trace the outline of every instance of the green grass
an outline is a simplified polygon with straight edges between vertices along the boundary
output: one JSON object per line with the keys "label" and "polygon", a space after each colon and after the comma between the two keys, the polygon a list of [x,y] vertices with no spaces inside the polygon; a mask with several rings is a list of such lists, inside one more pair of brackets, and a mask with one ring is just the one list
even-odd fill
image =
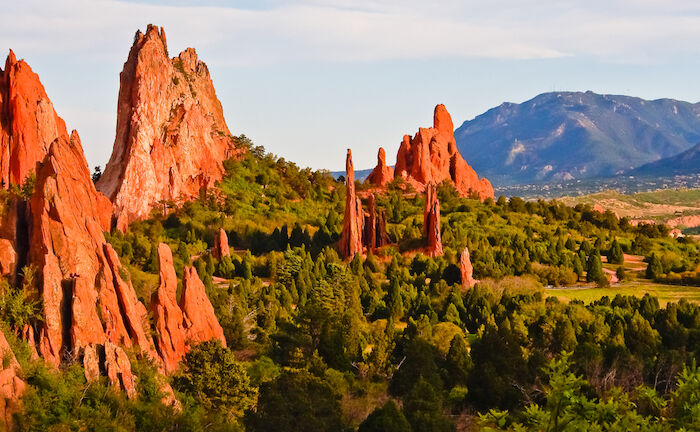
{"label": "green grass", "polygon": [[564,301],[575,300],[582,300],[586,303],[599,299],[605,295],[612,299],[618,294],[641,297],[648,293],[653,296],[658,298],[661,305],[665,305],[669,302],[674,302],[684,298],[691,302],[700,303],[700,287],[656,284],[651,282],[641,281],[633,281],[624,283],[607,288],[588,287],[558,288],[546,289],[545,293],[550,296],[554,296]]}

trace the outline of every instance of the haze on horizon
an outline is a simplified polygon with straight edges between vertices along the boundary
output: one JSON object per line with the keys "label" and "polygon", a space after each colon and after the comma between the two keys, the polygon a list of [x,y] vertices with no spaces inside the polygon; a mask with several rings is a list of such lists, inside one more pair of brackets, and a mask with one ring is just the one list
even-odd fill
{"label": "haze on horizon", "polygon": [[375,166],[377,146],[386,147],[388,163],[392,165],[401,137],[431,123],[433,106],[444,102],[456,125],[506,101],[521,102],[549,90],[625,94],[650,99],[666,97],[694,102],[700,100],[700,85],[696,76],[700,65],[700,3],[688,0],[655,1],[651,0],[547,0],[537,1],[511,0],[475,1],[360,0],[128,1],[102,0],[4,1],[0,18],[0,48],[3,58],[10,47],[38,73],[57,111],[69,128],[79,130],[90,166],[107,164],[114,140],[119,75],[136,31],[151,23],[165,27],[171,57],[190,46],[196,48],[200,58],[207,63],[231,132],[249,136],[255,143],[302,166],[340,170],[344,164],[345,149],[351,147],[357,169]]}

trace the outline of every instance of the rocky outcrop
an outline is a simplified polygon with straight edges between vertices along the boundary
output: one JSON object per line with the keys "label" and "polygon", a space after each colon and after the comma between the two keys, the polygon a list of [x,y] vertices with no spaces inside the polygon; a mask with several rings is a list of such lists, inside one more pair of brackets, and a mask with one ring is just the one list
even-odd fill
{"label": "rocky outcrop", "polygon": [[97,186],[114,204],[114,217],[117,228],[124,230],[130,222],[149,216],[153,205],[160,201],[175,201],[197,197],[201,191],[214,185],[224,174],[223,161],[239,152],[224,119],[221,105],[216,95],[207,66],[199,60],[194,49],[189,48],[172,59],[168,57],[166,37],[163,29],[149,24],[145,34],[137,31],[134,42],[120,76],[120,89],[118,99],[116,136],[112,155]]}
{"label": "rocky outcrop", "polygon": [[161,243],[158,247],[159,271],[160,283],[158,289],[152,295],[150,308],[153,316],[154,325],[156,332],[156,347],[163,361],[164,368],[166,373],[176,370],[179,362],[186,352],[185,332],[183,316],[182,312],[176,301],[177,279],[173,264],[172,252],[166,244]]}
{"label": "rocky outcrop", "polygon": [[456,145],[452,120],[444,105],[436,105],[434,113],[434,122],[432,128],[420,128],[414,137],[405,135],[397,154],[396,164],[394,168],[394,175],[401,178],[420,192],[424,191],[430,182],[437,184],[445,180],[451,180],[461,196],[477,195],[481,200],[494,197],[493,188],[487,178],[480,179],[474,169],[468,165],[459,152]]}
{"label": "rocky outcrop", "polygon": [[212,256],[217,259],[220,259],[224,256],[230,256],[230,251],[228,241],[228,237],[225,231],[221,227],[215,237],[214,246],[212,250]]}
{"label": "rocky outcrop", "polygon": [[378,186],[383,187],[390,183],[394,178],[394,169],[391,167],[386,165],[386,157],[384,148],[380,147],[378,153],[378,161],[376,166],[366,179],[366,181],[370,183]]}
{"label": "rocky outcrop", "polygon": [[20,371],[20,366],[5,337],[2,331],[0,331],[0,356],[2,356],[2,363],[0,367],[0,415],[4,424],[9,431],[12,427],[12,414],[16,412],[19,408],[19,400],[24,392],[26,385],[24,381],[18,376]]}
{"label": "rocky outcrop", "polygon": [[14,274],[15,269],[17,261],[17,257],[15,249],[13,244],[10,240],[6,239],[0,238],[0,276],[5,276]]}
{"label": "rocky outcrop", "polygon": [[670,219],[664,223],[671,228],[682,227],[687,228],[691,228],[700,226],[700,215],[690,215],[686,216],[682,216]]}
{"label": "rocky outcrop", "polygon": [[205,288],[194,267],[186,266],[184,270],[183,283],[183,289],[179,305],[184,315],[184,324],[186,335],[186,340],[190,344],[207,341],[213,339],[218,339],[224,347],[227,346],[223,331],[215,315],[213,306],[207,296]]}
{"label": "rocky outcrop", "polygon": [[465,247],[462,252],[460,256],[460,262],[461,284],[463,289],[467,289],[471,288],[475,285],[476,281],[473,277],[473,267],[470,260],[470,255],[469,251],[467,247]]}
{"label": "rocky outcrop", "polygon": [[17,59],[11,50],[5,62],[5,69],[0,71],[0,185],[6,189],[11,184],[21,185],[31,173],[36,171],[37,164],[43,160],[52,142],[59,137],[68,138],[65,123],[56,113],[38,77],[26,62]]}
{"label": "rocky outcrop", "polygon": [[4,187],[21,183],[31,174],[35,174],[34,190],[28,202],[18,197],[6,202],[0,222],[3,269],[12,278],[19,267],[26,265],[34,273],[35,286],[25,286],[29,298],[41,299],[43,318],[18,330],[28,342],[34,356],[40,354],[50,364],[57,365],[65,359],[83,359],[88,377],[99,374],[104,368],[95,349],[108,343],[127,348],[138,345],[142,352],[155,353],[147,335],[149,326],[145,314],[131,313],[139,304],[131,283],[123,281],[116,253],[111,257],[103,233],[108,227],[112,210],[110,201],[94,188],[78,134],[74,131],[69,137],[64,122],[56,114],[38,78],[24,61],[17,61],[11,52],[0,80],[0,173]]}
{"label": "rocky outcrop", "polygon": [[355,254],[363,252],[363,247],[362,240],[364,229],[364,214],[361,201],[355,192],[355,180],[351,149],[348,148],[346,158],[346,204],[344,216],[343,228],[339,244],[339,250],[342,256],[347,257],[353,257]]}
{"label": "rocky outcrop", "polygon": [[423,236],[426,247],[425,251],[428,256],[434,257],[443,255],[443,251],[441,237],[440,205],[438,199],[435,184],[429,183],[426,189],[426,198],[424,214]]}
{"label": "rocky outcrop", "polygon": [[363,246],[372,251],[390,243],[390,240],[387,234],[385,218],[383,210],[378,211],[376,207],[376,199],[374,194],[370,194],[368,200],[368,213],[364,217],[364,225]]}
{"label": "rocky outcrop", "polygon": [[375,194],[369,194],[368,201],[368,212],[363,211],[362,202],[355,190],[354,173],[351,150],[348,148],[346,160],[346,204],[343,228],[338,246],[340,252],[343,257],[350,258],[358,253],[362,254],[366,251],[371,251],[390,243],[390,239],[387,234],[385,216],[383,210],[377,210]]}
{"label": "rocky outcrop", "polygon": [[225,347],[226,341],[221,327],[215,315],[213,307],[208,299],[204,285],[198,276],[196,270],[190,266],[186,266],[184,270],[182,294],[178,305],[176,301],[177,279],[173,264],[172,252],[167,245],[161,243],[158,248],[160,283],[159,287],[152,297],[151,306],[156,332],[156,345],[163,362],[165,372],[169,373],[177,370],[180,361],[193,344],[213,339],[219,339]]}

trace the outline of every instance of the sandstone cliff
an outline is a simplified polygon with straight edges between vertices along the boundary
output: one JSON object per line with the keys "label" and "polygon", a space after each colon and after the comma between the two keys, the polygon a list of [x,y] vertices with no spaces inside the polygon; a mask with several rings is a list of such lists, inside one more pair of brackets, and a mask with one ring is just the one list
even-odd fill
{"label": "sandstone cliff", "polygon": [[214,185],[224,174],[222,162],[238,152],[223,116],[222,106],[217,98],[207,67],[198,57],[194,49],[188,48],[172,59],[168,57],[166,37],[163,29],[149,24],[145,34],[138,31],[120,77],[116,134],[112,155],[97,186],[114,203],[114,215],[116,226],[123,231],[131,221],[148,217],[154,204],[162,200],[175,201],[197,197],[201,190]]}

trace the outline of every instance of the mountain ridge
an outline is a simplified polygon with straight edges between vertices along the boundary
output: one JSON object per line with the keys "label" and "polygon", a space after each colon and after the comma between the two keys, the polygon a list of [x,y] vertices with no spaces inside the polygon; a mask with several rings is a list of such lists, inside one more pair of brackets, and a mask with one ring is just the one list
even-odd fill
{"label": "mountain ridge", "polygon": [[458,148],[476,169],[498,184],[542,182],[614,175],[631,170],[645,164],[681,153],[700,140],[700,104],[666,98],[653,100],[647,100],[632,96],[599,94],[588,92],[557,92],[543,93],[523,103],[506,102],[462,124],[455,132]]}

